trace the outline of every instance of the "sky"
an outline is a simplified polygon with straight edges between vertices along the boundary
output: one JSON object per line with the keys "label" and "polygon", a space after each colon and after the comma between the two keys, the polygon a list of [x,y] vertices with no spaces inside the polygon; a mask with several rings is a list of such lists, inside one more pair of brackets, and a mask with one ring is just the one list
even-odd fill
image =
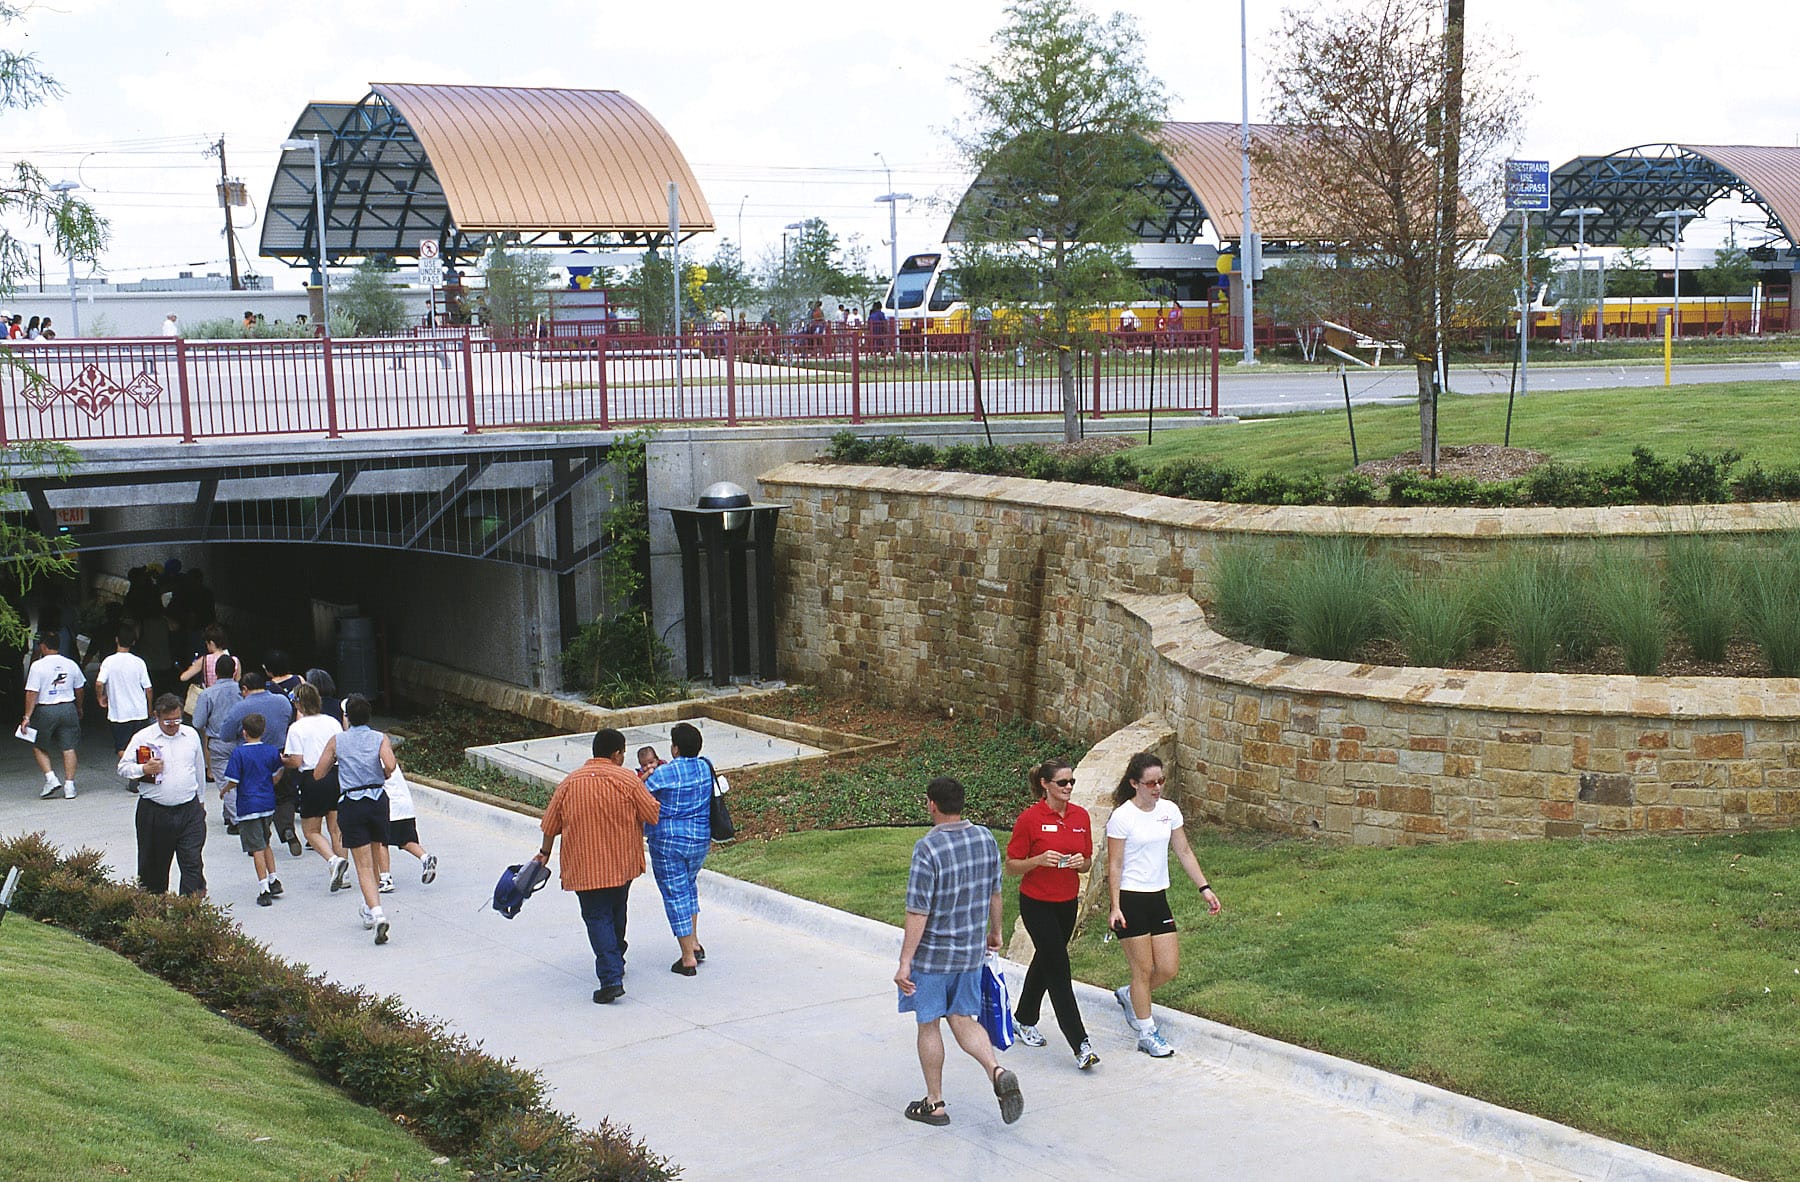
{"label": "sky", "polygon": [[[309,100],[358,100],[373,82],[463,83],[620,89],[651,111],[683,150],[710,203],[720,235],[698,237],[685,249],[706,258],[724,237],[741,237],[751,260],[779,250],[784,225],[814,216],[867,247],[873,270],[888,271],[888,209],[874,200],[890,190],[914,195],[899,207],[899,254],[935,246],[966,180],[949,135],[968,110],[953,75],[984,56],[1005,12],[1002,0],[944,0],[830,5],[773,0],[655,4],[583,0],[514,0],[510,5],[432,0],[27,0],[20,19],[0,29],[0,43],[35,54],[66,92],[57,101],[3,115],[0,160],[31,159],[53,180],[75,179],[113,228],[101,269],[115,281],[227,269],[208,144],[224,136],[231,173],[247,182],[254,206],[237,212],[240,242],[253,256],[279,144]],[[1531,99],[1517,155],[1553,162],[1659,141],[1800,146],[1800,104],[1793,101],[1791,71],[1763,47],[1800,44],[1800,5],[1751,0],[1720,20],[1686,0],[1469,0],[1470,33],[1511,40]],[[1136,17],[1150,68],[1171,92],[1171,119],[1236,122],[1240,114],[1238,4],[1213,0],[1127,0],[1093,7]],[[1280,52],[1280,4],[1249,0],[1251,121],[1264,111],[1264,69]],[[305,274],[273,259],[246,263],[284,289],[300,285]],[[1724,211],[1688,232],[1692,245],[1714,244],[1725,236]],[[64,272],[46,261],[51,283]]]}

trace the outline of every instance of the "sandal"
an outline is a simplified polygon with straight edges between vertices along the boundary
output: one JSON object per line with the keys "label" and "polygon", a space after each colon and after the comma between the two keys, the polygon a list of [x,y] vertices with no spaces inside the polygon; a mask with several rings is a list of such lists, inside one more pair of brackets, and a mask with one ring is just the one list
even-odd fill
{"label": "sandal", "polygon": [[1016,1122],[1024,1111],[1024,1101],[1016,1075],[1003,1067],[996,1066],[993,1077],[993,1087],[998,1100],[1003,1123],[1008,1124]]}
{"label": "sandal", "polygon": [[695,954],[696,963],[706,961],[706,951],[702,945],[696,945]]}
{"label": "sandal", "polygon": [[909,1103],[903,1113],[908,1119],[935,1126],[943,1126],[950,1123],[950,1117],[943,1111],[946,1102],[942,1100],[932,1103],[928,1097]]}

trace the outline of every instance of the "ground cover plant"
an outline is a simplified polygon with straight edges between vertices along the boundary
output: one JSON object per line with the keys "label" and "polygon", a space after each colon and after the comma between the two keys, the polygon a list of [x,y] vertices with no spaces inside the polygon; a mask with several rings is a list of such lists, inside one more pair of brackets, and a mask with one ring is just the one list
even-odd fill
{"label": "ground cover plant", "polygon": [[182,1178],[191,1182],[284,1182],[300,1177],[329,1178],[379,1164],[382,1177],[413,1179],[447,1177],[430,1164],[436,1153],[375,1111],[322,1082],[308,1068],[115,954],[53,927],[16,915],[0,927],[0,982],[0,1078],[5,1078],[8,1135],[0,1138],[0,1176],[18,1182],[50,1182],[103,1177]]}
{"label": "ground cover plant", "polygon": [[[408,1011],[398,998],[345,988],[277,957],[242,933],[228,915],[203,899],[147,895],[114,879],[95,850],[63,855],[40,833],[0,839],[0,865],[22,871],[13,903],[16,915],[56,924],[117,953],[315,1069],[321,1078],[408,1127],[431,1149],[461,1160],[468,1179],[557,1178],[658,1182],[680,1171],[609,1122],[587,1131],[545,1105],[541,1077],[488,1055],[467,1039]],[[65,1039],[79,1039],[79,1028],[57,1032]]]}
{"label": "ground cover plant", "polygon": [[[1222,832],[1196,823],[1189,830],[1199,861],[1223,892],[1224,913],[1210,920],[1190,890],[1171,891],[1183,937],[1182,974],[1157,997],[1162,1004],[1379,1067],[1743,1177],[1771,1182],[1800,1176],[1800,1092],[1791,1086],[1793,1029],[1800,1017],[1800,894],[1792,889],[1791,867],[1800,856],[1800,832],[1703,838],[1477,843],[1372,849]],[[891,923],[900,923],[906,865],[921,828],[799,833],[715,849],[710,867]],[[1123,956],[1092,921],[1071,948],[1077,977],[1110,989],[1128,979]],[[1118,1022],[1110,1003],[1090,1023]],[[1007,923],[1016,916],[1015,891],[1008,884]]]}
{"label": "ground cover plant", "polygon": [[540,738],[556,733],[553,729],[515,714],[454,702],[445,702],[411,716],[394,729],[402,741],[396,755],[404,768],[412,773],[487,792],[542,808],[548,803],[550,789],[467,761],[464,748]]}

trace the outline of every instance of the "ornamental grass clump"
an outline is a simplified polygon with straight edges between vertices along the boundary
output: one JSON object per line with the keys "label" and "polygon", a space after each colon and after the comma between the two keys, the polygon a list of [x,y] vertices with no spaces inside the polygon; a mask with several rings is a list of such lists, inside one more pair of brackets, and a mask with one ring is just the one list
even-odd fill
{"label": "ornamental grass clump", "polygon": [[1766,548],[1746,556],[1739,567],[1744,627],[1761,650],[1773,676],[1784,677],[1800,676],[1800,532],[1787,532]]}
{"label": "ornamental grass clump", "polygon": [[1281,648],[1286,644],[1287,630],[1276,557],[1271,547],[1262,543],[1236,543],[1220,547],[1212,568],[1213,620],[1221,634],[1256,647]]}
{"label": "ornamental grass clump", "polygon": [[1463,661],[1475,640],[1478,626],[1476,603],[1466,585],[1446,577],[1420,577],[1397,572],[1390,578],[1383,599],[1387,632],[1403,649],[1409,664],[1433,668],[1451,667]]}
{"label": "ornamental grass clump", "polygon": [[1601,637],[1618,647],[1628,672],[1642,676],[1654,675],[1662,662],[1665,646],[1666,627],[1659,590],[1649,563],[1640,555],[1633,555],[1614,545],[1601,551],[1587,571],[1586,585]]}
{"label": "ornamental grass clump", "polygon": [[1710,662],[1724,662],[1729,644],[1739,625],[1740,613],[1736,571],[1724,548],[1716,542],[1689,534],[1669,539],[1664,582],[1665,594],[1670,615],[1697,658]]}
{"label": "ornamental grass clump", "polygon": [[1383,615],[1379,594],[1391,576],[1387,567],[1370,556],[1363,542],[1343,537],[1309,538],[1293,561],[1286,563],[1279,585],[1291,651],[1324,659],[1351,660],[1379,633]]}
{"label": "ornamental grass clump", "polygon": [[1520,668],[1531,672],[1549,672],[1560,654],[1578,660],[1594,649],[1592,629],[1573,565],[1560,553],[1525,550],[1512,554],[1487,572],[1480,592],[1483,614],[1496,637],[1509,645]]}

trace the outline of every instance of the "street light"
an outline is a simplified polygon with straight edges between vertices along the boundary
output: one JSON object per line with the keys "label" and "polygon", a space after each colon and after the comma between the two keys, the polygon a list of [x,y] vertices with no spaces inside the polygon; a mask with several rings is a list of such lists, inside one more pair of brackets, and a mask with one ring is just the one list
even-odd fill
{"label": "street light", "polygon": [[[67,256],[68,264],[68,279],[70,310],[71,336],[77,337],[81,336],[78,306],[76,294],[75,259],[72,245]],[[50,185],[51,190],[60,193],[65,213],[69,199],[69,193],[82,187],[79,181],[65,180]]]}
{"label": "street light", "polygon": [[1674,291],[1673,336],[1679,337],[1681,328],[1680,283],[1680,258],[1682,219],[1693,219],[1701,216],[1700,211],[1686,207],[1659,211],[1652,214],[1653,218],[1673,220],[1674,254]]}
{"label": "street light", "polygon": [[[1585,293],[1585,219],[1589,216],[1602,216],[1606,210],[1593,206],[1584,206],[1564,210],[1555,215],[1560,218],[1576,217],[1578,221],[1578,244],[1577,298],[1578,304]],[[1585,310],[1581,310],[1576,329],[1577,342],[1581,339]],[[1603,336],[1603,316],[1597,316],[1596,340]]]}
{"label": "street light", "polygon": [[1247,12],[1244,0],[1240,0],[1240,56],[1242,100],[1240,159],[1242,216],[1241,239],[1244,342],[1241,363],[1247,366],[1256,364],[1254,336],[1254,292],[1257,249],[1252,216],[1247,51]]}
{"label": "street light", "polygon": [[874,199],[876,203],[885,203],[889,205],[890,219],[890,282],[897,280],[898,262],[897,239],[897,203],[901,201],[909,201],[913,199],[912,194],[894,192],[891,169],[881,151],[873,154],[882,162],[887,181],[887,193]]}
{"label": "street light", "polygon": [[285,151],[310,151],[313,159],[315,182],[314,188],[316,203],[316,279],[321,291],[321,323],[324,336],[330,337],[329,295],[326,268],[325,215],[322,173],[322,147],[318,138],[306,139],[293,138],[282,141],[280,147]]}

